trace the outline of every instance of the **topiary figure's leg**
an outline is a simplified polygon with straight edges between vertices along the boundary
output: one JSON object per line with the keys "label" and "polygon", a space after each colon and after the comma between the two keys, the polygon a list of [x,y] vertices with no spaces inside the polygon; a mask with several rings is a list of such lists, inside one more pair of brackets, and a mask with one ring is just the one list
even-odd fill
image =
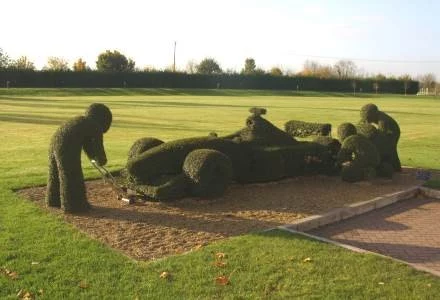
{"label": "topiary figure's leg", "polygon": [[397,151],[397,146],[395,146],[391,154],[391,163],[394,169],[394,171],[399,172],[401,172],[401,164]]}
{"label": "topiary figure's leg", "polygon": [[67,212],[82,212],[86,211],[90,208],[90,204],[87,201],[86,196],[86,192],[82,170],[81,166],[81,162],[80,158],[65,157],[60,160],[60,168],[59,170],[60,174],[61,194],[61,202],[63,209]]}
{"label": "topiary figure's leg", "polygon": [[56,161],[54,153],[50,153],[49,158],[49,172],[47,185],[46,196],[46,204],[51,207],[61,207],[60,192],[60,183],[59,178],[58,167]]}

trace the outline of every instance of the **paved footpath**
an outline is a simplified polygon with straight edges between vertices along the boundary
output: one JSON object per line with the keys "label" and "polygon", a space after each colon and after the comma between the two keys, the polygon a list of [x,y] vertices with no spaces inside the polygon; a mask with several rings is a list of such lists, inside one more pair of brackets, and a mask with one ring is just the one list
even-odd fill
{"label": "paved footpath", "polygon": [[308,233],[353,246],[399,259],[421,267],[431,269],[437,273],[440,272],[440,200],[423,197],[419,197],[402,201],[383,208],[336,223],[313,230]]}

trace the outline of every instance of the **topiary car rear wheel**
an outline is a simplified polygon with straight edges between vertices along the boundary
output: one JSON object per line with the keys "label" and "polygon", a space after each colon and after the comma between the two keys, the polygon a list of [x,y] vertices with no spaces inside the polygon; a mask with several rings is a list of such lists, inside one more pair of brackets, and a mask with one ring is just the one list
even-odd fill
{"label": "topiary car rear wheel", "polygon": [[186,175],[190,182],[190,186],[191,194],[195,196],[210,198],[220,196],[222,195],[232,180],[233,170],[230,158],[224,154],[218,151],[210,149],[200,149],[190,152],[186,157],[183,166],[183,173]]}

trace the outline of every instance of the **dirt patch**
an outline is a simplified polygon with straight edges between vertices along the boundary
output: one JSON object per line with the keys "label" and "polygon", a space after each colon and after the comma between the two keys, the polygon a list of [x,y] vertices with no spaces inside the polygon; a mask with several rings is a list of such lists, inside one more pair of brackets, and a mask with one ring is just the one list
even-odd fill
{"label": "dirt patch", "polygon": [[73,224],[80,230],[136,259],[149,260],[184,252],[222,238],[265,229],[289,223],[295,220],[309,215],[322,213],[345,204],[368,200],[378,196],[402,190],[421,183],[415,179],[415,169],[404,169],[402,173],[396,174],[392,180],[377,180],[352,184],[343,182],[338,177],[316,176],[292,178],[272,183],[239,185],[235,184],[230,186],[224,196],[213,200],[191,198],[165,203],[148,202],[132,205],[119,201],[109,185],[100,180],[86,182],[89,201],[93,208],[90,212],[78,215],[63,214],[59,209],[46,208],[44,203],[45,187],[36,187],[19,191],[20,194],[33,201],[49,212],[63,216],[66,221]]}

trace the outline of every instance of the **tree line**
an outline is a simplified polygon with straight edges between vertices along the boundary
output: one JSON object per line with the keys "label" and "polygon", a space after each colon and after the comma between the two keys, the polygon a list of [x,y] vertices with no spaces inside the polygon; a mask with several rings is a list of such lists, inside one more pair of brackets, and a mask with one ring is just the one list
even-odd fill
{"label": "tree line", "polygon": [[[279,67],[273,67],[269,70],[265,70],[257,66],[254,58],[246,58],[243,67],[239,72],[232,70],[223,70],[214,58],[206,57],[198,63],[189,60],[185,71],[177,71],[178,73],[212,75],[227,74],[231,75],[236,74],[251,76],[265,75],[308,78],[351,80],[351,86],[354,92],[358,89],[362,89],[358,86],[357,81],[367,79],[372,82],[372,92],[383,92],[383,82],[387,80],[397,80],[403,82],[403,89],[405,93],[410,89],[411,82],[416,81],[408,74],[404,74],[396,78],[379,74],[369,75],[361,72],[354,62],[350,60],[341,60],[332,65],[322,64],[318,62],[310,60],[306,60],[301,71],[296,73],[291,71],[284,71]],[[136,67],[135,61],[116,50],[106,50],[98,55],[95,68],[90,67],[82,58],[77,59],[71,67],[66,59],[58,57],[49,57],[46,64],[41,70],[49,72],[88,72],[92,71],[105,72],[176,72],[175,67],[170,67],[164,70],[158,70],[152,67],[146,67],[142,68]],[[22,56],[16,59],[11,59],[0,47],[0,70],[16,71],[37,71],[33,62],[26,56]],[[435,75],[430,73],[417,78],[421,88],[425,88],[432,89],[437,87]]]}

